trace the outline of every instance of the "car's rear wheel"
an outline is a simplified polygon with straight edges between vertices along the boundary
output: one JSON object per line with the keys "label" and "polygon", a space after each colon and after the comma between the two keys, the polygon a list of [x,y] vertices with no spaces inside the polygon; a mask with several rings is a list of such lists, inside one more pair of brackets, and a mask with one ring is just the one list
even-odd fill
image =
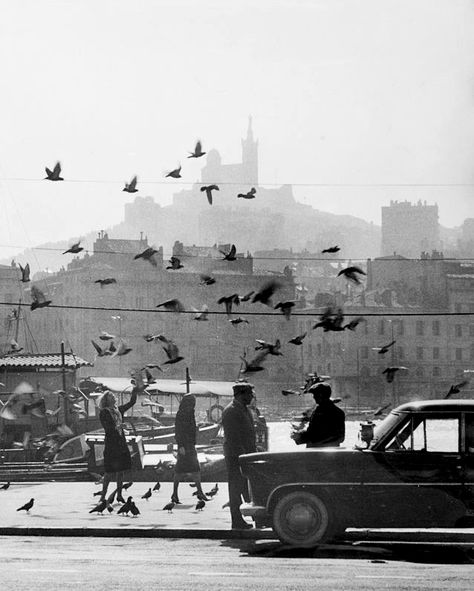
{"label": "car's rear wheel", "polygon": [[315,494],[305,491],[293,491],[282,496],[277,502],[273,511],[273,529],[283,543],[301,547],[312,547],[329,539],[334,535],[336,526],[333,514],[329,505]]}

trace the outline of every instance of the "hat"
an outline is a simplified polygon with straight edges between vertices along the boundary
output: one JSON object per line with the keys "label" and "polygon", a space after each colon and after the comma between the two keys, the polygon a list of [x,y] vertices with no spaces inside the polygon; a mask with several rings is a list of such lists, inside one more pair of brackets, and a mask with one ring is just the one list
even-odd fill
{"label": "hat", "polygon": [[254,388],[253,384],[251,384],[247,382],[238,382],[233,385],[233,390],[234,396],[238,394],[249,392],[253,392]]}
{"label": "hat", "polygon": [[319,383],[313,385],[309,388],[308,392],[314,395],[315,393],[321,394],[327,398],[328,400],[331,396],[331,386],[328,384],[323,382],[319,382]]}

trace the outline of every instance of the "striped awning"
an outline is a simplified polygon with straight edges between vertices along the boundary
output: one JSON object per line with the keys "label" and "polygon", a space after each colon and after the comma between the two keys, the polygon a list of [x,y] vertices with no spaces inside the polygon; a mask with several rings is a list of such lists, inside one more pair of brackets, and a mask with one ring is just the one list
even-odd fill
{"label": "striped awning", "polygon": [[[26,368],[30,369],[39,368],[62,368],[62,358],[60,353],[48,353],[46,354],[7,354],[0,357],[0,368],[13,368],[17,369]],[[68,368],[79,368],[85,366],[93,366],[93,364],[72,353],[65,353],[64,358],[64,366]]]}

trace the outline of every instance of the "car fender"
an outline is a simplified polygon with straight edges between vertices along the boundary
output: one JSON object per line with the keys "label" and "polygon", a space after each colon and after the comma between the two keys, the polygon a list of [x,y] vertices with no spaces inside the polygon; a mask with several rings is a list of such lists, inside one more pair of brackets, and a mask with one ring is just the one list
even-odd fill
{"label": "car fender", "polygon": [[280,498],[291,492],[304,490],[305,491],[313,493],[322,499],[328,506],[332,504],[326,486],[317,483],[299,482],[295,482],[278,486],[272,490],[268,497],[266,507],[268,515],[272,515],[274,507]]}

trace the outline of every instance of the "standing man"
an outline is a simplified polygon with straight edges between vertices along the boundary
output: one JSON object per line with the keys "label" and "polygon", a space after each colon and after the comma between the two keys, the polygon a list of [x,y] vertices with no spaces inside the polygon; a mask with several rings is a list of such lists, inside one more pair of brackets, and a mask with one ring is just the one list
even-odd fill
{"label": "standing man", "polygon": [[345,440],[345,415],[344,411],[336,406],[331,399],[331,388],[329,384],[325,383],[317,383],[309,389],[317,405],[311,416],[307,429],[303,431],[296,431],[290,437],[299,445],[305,443],[307,448],[326,447],[337,447]]}
{"label": "standing man", "polygon": [[256,452],[256,439],[253,418],[248,406],[254,397],[253,385],[243,382],[234,384],[233,389],[234,399],[224,410],[222,414],[222,423],[224,431],[224,453],[228,476],[229,501],[232,524],[232,529],[249,529],[253,526],[245,521],[240,512],[242,498],[249,503],[248,485],[240,470],[239,461],[239,455]]}

